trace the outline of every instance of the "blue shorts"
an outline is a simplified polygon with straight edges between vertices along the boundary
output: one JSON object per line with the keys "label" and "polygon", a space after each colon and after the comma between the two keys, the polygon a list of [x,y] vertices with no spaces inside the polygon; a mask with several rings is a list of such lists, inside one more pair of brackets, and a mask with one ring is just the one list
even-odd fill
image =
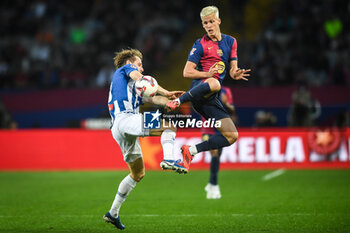
{"label": "blue shorts", "polygon": [[[229,114],[223,105],[223,104],[220,98],[219,93],[216,93],[207,98],[203,97],[197,100],[192,100],[192,105],[195,111],[199,113],[201,115],[207,120],[207,119],[211,118],[215,120],[219,120],[225,118],[230,118]],[[199,79],[193,81],[191,86],[190,89],[202,83],[203,82]]]}

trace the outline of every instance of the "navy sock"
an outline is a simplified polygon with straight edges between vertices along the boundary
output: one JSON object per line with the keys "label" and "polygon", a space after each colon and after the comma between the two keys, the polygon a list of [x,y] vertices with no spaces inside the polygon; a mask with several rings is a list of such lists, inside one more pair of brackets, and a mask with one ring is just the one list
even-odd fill
{"label": "navy sock", "polygon": [[208,141],[205,141],[196,145],[197,150],[198,152],[207,151],[224,147],[229,146],[230,144],[226,138],[221,134],[217,134],[219,135],[214,135],[210,137]]}
{"label": "navy sock", "polygon": [[218,183],[218,176],[220,160],[220,157],[216,156],[215,158],[214,155],[211,159],[210,168],[210,176],[209,183],[213,185],[217,185]]}
{"label": "navy sock", "polygon": [[203,83],[199,85],[198,85],[187,92],[181,96],[179,98],[180,102],[183,103],[190,101],[193,99],[198,99],[203,96],[209,93],[210,91],[210,87],[208,83]]}

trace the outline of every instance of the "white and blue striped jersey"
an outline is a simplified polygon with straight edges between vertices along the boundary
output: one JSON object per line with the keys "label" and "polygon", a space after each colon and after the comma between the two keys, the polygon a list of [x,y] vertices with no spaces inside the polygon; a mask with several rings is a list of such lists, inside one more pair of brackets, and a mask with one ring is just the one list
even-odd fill
{"label": "white and blue striped jersey", "polygon": [[130,73],[135,70],[138,71],[135,65],[128,64],[121,67],[115,71],[110,87],[108,102],[109,112],[111,116],[111,120],[112,126],[114,121],[118,114],[122,112],[126,112],[139,113],[139,106],[143,99],[136,95],[135,88],[135,81],[131,78],[129,76]]}

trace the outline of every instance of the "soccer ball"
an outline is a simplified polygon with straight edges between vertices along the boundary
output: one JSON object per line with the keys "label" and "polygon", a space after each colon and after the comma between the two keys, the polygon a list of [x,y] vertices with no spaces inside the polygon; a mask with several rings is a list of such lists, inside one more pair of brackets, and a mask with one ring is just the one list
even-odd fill
{"label": "soccer ball", "polygon": [[155,78],[154,78],[150,76],[147,75],[143,76],[138,80],[135,83],[135,90],[137,95],[141,97],[153,97],[156,93],[158,88],[158,84]]}

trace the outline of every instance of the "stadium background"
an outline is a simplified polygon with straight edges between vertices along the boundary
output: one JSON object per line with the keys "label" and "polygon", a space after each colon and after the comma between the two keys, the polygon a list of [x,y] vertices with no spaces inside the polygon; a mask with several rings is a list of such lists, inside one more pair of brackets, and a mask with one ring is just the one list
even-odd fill
{"label": "stadium background", "polygon": [[[237,37],[238,43],[239,67],[253,69],[248,82],[226,79],[224,84],[231,88],[238,117],[239,140],[232,146],[225,148],[221,157],[219,180],[222,196],[221,200],[206,200],[204,188],[208,181],[210,154],[200,153],[192,163],[189,174],[182,176],[160,170],[159,163],[162,158],[162,152],[158,137],[141,139],[147,174],[129,196],[122,209],[122,221],[130,232],[350,232],[350,181],[350,132],[349,127],[350,87],[350,4],[348,0],[327,1],[279,0],[189,1],[93,0],[79,1],[57,0],[2,0],[0,7],[0,232],[112,232],[113,228],[102,221],[101,217],[109,208],[119,183],[128,172],[120,151],[108,130],[109,122],[107,103],[109,83],[113,68],[112,58],[115,52],[127,47],[135,47],[143,52],[145,73],[156,77],[160,84],[169,89],[187,90],[191,82],[181,76],[192,43],[204,34],[198,13],[203,6],[215,4],[219,6],[222,32]],[[175,144],[176,156],[180,157],[179,145],[201,141],[199,131],[179,130]],[[144,111],[154,109],[150,106],[143,106]],[[190,107],[181,110],[190,114]]]}
{"label": "stadium background", "polygon": [[[238,41],[239,67],[252,69],[251,77],[248,82],[225,79],[224,84],[232,89],[238,119],[236,123],[240,131],[264,128],[262,136],[265,141],[264,153],[271,157],[268,132],[274,131],[276,136],[281,137],[280,131],[290,132],[290,138],[296,130],[302,132],[314,129],[302,136],[303,150],[319,153],[321,161],[338,161],[340,157],[349,165],[348,121],[350,96],[349,5],[348,1],[327,1],[311,2],[280,0],[259,1],[255,0],[220,1],[178,1],[171,3],[152,1],[146,3],[141,1],[78,1],[47,1],[5,1],[1,2],[0,85],[0,117],[3,157],[2,169],[31,168],[30,162],[22,168],[18,163],[22,157],[40,163],[46,154],[39,149],[44,145],[53,143],[60,155],[79,156],[83,153],[71,153],[84,146],[103,155],[121,153],[111,139],[105,139],[112,146],[107,150],[97,143],[83,143],[82,136],[72,139],[77,149],[66,146],[64,132],[77,132],[81,135],[97,135],[102,132],[89,132],[85,129],[104,127],[108,128],[109,115],[106,103],[110,79],[114,69],[112,59],[115,52],[127,47],[134,47],[143,51],[145,73],[153,75],[161,85],[169,89],[187,90],[191,81],[182,78],[182,71],[189,51],[195,39],[204,35],[198,14],[203,5],[216,4],[220,10],[222,32],[235,36]],[[333,144],[337,144],[333,150],[323,154],[315,147],[329,147]],[[68,159],[60,168],[52,158],[52,167],[64,169],[70,168]],[[198,139],[198,134],[184,133],[186,140]],[[92,153],[84,153],[84,157],[102,159]],[[46,136],[47,132],[58,134],[51,140]],[[238,146],[238,162],[245,162],[240,156],[240,146]],[[247,146],[256,148],[256,138]],[[281,142],[280,152],[284,152],[286,142]],[[324,129],[338,128],[337,134]],[[156,154],[159,161],[162,153],[158,149]],[[271,158],[263,160],[266,164],[273,162]],[[26,148],[13,146],[27,143]],[[120,167],[121,159],[116,162],[115,168]],[[152,106],[144,106],[143,110],[151,110]],[[195,114],[185,107],[182,111]],[[29,139],[37,137],[38,144]],[[157,143],[149,139],[144,139],[151,144]],[[252,150],[253,157],[259,156]],[[235,161],[230,168],[235,168]]]}

